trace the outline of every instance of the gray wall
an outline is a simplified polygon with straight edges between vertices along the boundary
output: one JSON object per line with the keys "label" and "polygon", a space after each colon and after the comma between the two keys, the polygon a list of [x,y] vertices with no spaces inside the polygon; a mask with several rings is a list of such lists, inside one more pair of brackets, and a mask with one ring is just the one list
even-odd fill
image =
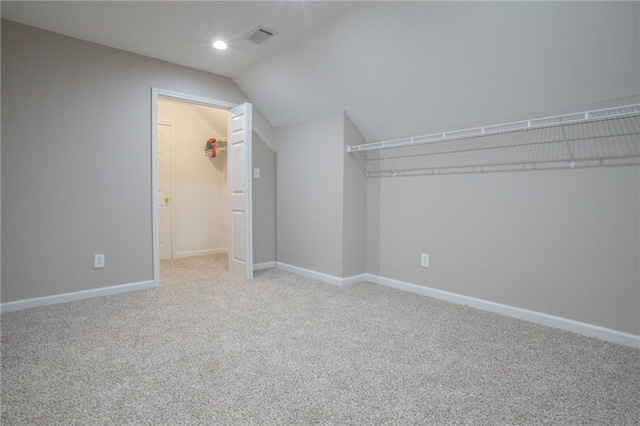
{"label": "gray wall", "polygon": [[349,116],[345,112],[344,117],[344,133],[343,160],[344,165],[343,196],[343,266],[342,277],[348,277],[366,273],[366,260],[367,242],[366,238],[367,222],[366,198],[367,194],[366,178],[350,155],[346,151],[346,146],[367,143],[364,138]]}
{"label": "gray wall", "polygon": [[[2,301],[6,302],[152,279],[151,198],[151,87],[157,87],[237,103],[249,100],[230,79],[78,40],[7,21],[2,21],[2,185],[4,201],[2,220]],[[270,144],[273,130],[254,107],[254,129]],[[94,253],[106,253],[106,268],[98,271],[92,268]]]}
{"label": "gray wall", "polygon": [[343,145],[343,112],[339,112],[274,129],[274,138],[277,144],[277,205],[276,250],[278,261],[302,268],[338,277],[342,276]]}
{"label": "gray wall", "polygon": [[[640,335],[640,255],[639,170],[634,166],[610,168],[372,179],[367,181],[367,271],[372,274],[580,321]],[[487,100],[485,107],[476,114],[461,114],[459,109],[446,104],[459,103],[461,99],[437,95],[434,105],[440,126],[425,129],[423,134],[640,102],[640,55],[638,7],[625,4],[633,13],[623,20],[611,18],[621,10],[618,5],[596,20],[580,18],[572,25],[581,30],[555,42],[578,41],[602,35],[589,51],[581,46],[581,58],[568,55],[564,66],[574,74],[570,83],[567,75],[544,75],[554,67],[531,63],[539,73],[536,81],[523,81],[522,90],[494,92],[499,97],[519,95],[516,103],[475,94],[475,98]],[[488,57],[465,65],[477,70],[479,78],[471,83],[479,88],[492,86],[484,83],[504,75],[516,83],[519,74],[507,76],[504,66],[496,68],[495,58]],[[559,91],[559,97],[542,96],[539,88],[551,81],[575,89]],[[420,253],[431,254],[431,268],[420,267]],[[591,77],[580,74],[587,61],[594,61]],[[481,76],[488,68],[495,71],[490,79]],[[589,14],[605,6],[595,4]],[[496,118],[488,123],[480,115]],[[512,55],[500,59],[513,60]],[[600,50],[606,45],[604,56]]]}
{"label": "gray wall", "polygon": [[261,137],[254,132],[253,137],[252,161],[254,168],[260,168],[260,178],[253,180],[253,192],[252,196],[253,208],[253,256],[254,264],[276,261],[275,246],[275,240],[276,212],[275,208],[276,198],[276,160],[275,153],[266,144]]}
{"label": "gray wall", "polygon": [[[636,334],[640,333],[639,217],[639,195],[640,169],[636,166],[607,168],[377,179],[370,187],[372,193],[379,184],[379,228],[380,248],[379,272],[381,276],[585,322]],[[430,253],[431,268],[420,268],[419,253]]]}
{"label": "gray wall", "polygon": [[274,136],[277,142],[277,211],[276,244],[277,261],[290,265],[342,278],[366,273],[366,179],[355,163],[346,152],[346,145],[365,143],[364,138],[345,112],[341,111],[274,129]]}
{"label": "gray wall", "polygon": [[380,235],[381,231],[380,212],[380,188],[382,179],[367,179],[367,186],[366,190],[367,194],[366,201],[367,216],[366,229],[366,244],[367,248],[366,255],[366,269],[367,273],[372,274],[376,276],[380,276]]}
{"label": "gray wall", "polygon": [[[1,252],[2,252],[1,248],[2,244],[0,242],[0,302],[2,299],[2,273],[1,275],[2,267],[2,257]],[[2,162],[1,155],[2,150],[1,143],[2,138],[0,134],[0,187],[2,189],[1,182],[1,166]],[[0,192],[0,224],[2,220],[1,211],[2,213],[1,202],[2,197],[1,194],[1,189]],[[1,87],[1,66],[0,69],[0,93],[2,92]],[[2,237],[1,226],[0,227],[0,241],[2,241]],[[2,53],[1,42],[0,44],[0,58]],[[0,116],[1,118],[1,109],[2,111],[1,104],[2,102],[0,102]],[[0,18],[0,28],[2,25],[2,21]],[[1,120],[0,118],[0,132],[1,134]]]}

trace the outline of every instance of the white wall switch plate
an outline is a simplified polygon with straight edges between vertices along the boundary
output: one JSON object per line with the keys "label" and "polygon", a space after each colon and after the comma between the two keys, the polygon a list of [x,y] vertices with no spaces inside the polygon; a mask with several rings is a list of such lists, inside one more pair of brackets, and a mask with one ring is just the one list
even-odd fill
{"label": "white wall switch plate", "polygon": [[421,267],[428,268],[429,266],[429,254],[423,254],[425,253],[421,254]]}
{"label": "white wall switch plate", "polygon": [[103,254],[98,254],[94,255],[94,269],[98,269],[106,267],[105,266],[105,255]]}
{"label": "white wall switch plate", "polygon": [[254,168],[254,178],[259,179],[260,177],[260,168]]}

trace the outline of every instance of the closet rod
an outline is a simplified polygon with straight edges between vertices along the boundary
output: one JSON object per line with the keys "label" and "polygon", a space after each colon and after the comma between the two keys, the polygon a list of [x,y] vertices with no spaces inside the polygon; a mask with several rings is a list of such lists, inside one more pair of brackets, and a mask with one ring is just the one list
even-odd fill
{"label": "closet rod", "polygon": [[497,134],[565,125],[640,115],[640,104],[633,104],[624,106],[546,117],[466,129],[405,138],[374,142],[347,147],[347,152],[351,153],[360,151],[377,150],[423,144],[449,141]]}

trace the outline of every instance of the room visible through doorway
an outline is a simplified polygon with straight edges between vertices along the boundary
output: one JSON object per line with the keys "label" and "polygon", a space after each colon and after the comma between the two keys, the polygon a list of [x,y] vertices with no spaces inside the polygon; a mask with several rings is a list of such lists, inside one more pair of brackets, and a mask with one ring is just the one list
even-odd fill
{"label": "room visible through doorway", "polygon": [[160,259],[165,259],[228,253],[228,223],[227,160],[226,155],[228,110],[172,99],[158,98],[158,187],[159,243]]}
{"label": "room visible through doorway", "polygon": [[[170,251],[168,247],[169,242],[165,236],[163,255],[168,256],[192,256],[214,252],[226,248],[203,244],[201,238],[194,237],[194,232],[188,234],[197,241],[188,245],[184,244],[182,232],[175,221],[192,222],[202,226],[220,223],[215,216],[195,213],[190,216],[179,212],[174,206],[187,198],[183,194],[190,194],[196,205],[206,203],[211,192],[201,180],[195,179],[190,174],[196,163],[217,158],[223,147],[225,135],[228,139],[225,154],[227,161],[220,161],[217,169],[218,177],[224,179],[226,166],[227,191],[218,187],[222,199],[228,194],[227,209],[219,216],[223,220],[228,219],[227,246],[229,271],[238,278],[253,279],[253,250],[252,197],[252,105],[248,103],[236,104],[200,96],[152,88],[151,117],[151,143],[152,157],[151,172],[152,176],[151,197],[153,277],[155,285],[160,285],[160,203],[170,204],[171,214],[169,219],[162,218],[166,227],[171,229]],[[206,121],[199,107],[211,107],[226,115],[226,136],[223,132],[224,121],[213,122],[206,131],[196,136],[196,140],[188,143],[195,151],[176,161],[177,149],[185,141],[171,121],[163,121],[167,116],[160,117],[160,103],[164,100],[171,100],[189,104],[191,119],[196,112],[202,120]],[[174,178],[176,163],[183,161],[187,164],[187,178],[184,182],[184,190],[180,190],[181,181]],[[160,161],[169,165],[170,172],[163,171],[164,185],[160,188]],[[159,157],[159,151],[170,157],[167,161]],[[215,233],[205,234],[205,238],[215,238]],[[224,241],[224,233],[220,232],[218,241]],[[221,202],[217,205],[220,211],[225,205]],[[159,135],[159,125],[165,125]],[[224,229],[224,223],[219,227]]]}

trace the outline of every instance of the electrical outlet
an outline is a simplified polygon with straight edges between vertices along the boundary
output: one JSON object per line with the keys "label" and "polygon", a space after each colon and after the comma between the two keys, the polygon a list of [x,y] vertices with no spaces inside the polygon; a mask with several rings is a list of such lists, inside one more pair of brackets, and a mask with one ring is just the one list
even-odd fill
{"label": "electrical outlet", "polygon": [[423,254],[425,253],[421,254],[421,267],[428,268],[429,268],[429,254]]}
{"label": "electrical outlet", "polygon": [[254,168],[254,178],[259,179],[260,177],[260,168]]}
{"label": "electrical outlet", "polygon": [[95,255],[94,256],[94,269],[100,269],[105,267],[105,255],[103,254],[97,254]]}

